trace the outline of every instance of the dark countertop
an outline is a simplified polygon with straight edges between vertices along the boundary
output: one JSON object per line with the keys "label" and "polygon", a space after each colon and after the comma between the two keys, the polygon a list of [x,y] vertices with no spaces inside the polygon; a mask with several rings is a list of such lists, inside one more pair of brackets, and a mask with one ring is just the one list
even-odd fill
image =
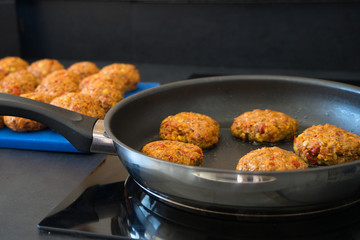
{"label": "dark countertop", "polygon": [[[102,154],[88,154],[66,153],[33,151],[10,149],[0,149],[0,187],[1,191],[0,198],[0,235],[2,239],[25,239],[29,240],[38,239],[79,239],[73,237],[61,235],[44,233],[39,231],[36,226],[46,215],[76,187],[80,184],[82,180],[96,168],[104,159],[116,157]],[[278,74],[304,76],[328,79],[336,77],[343,79],[358,81],[360,74],[354,73],[324,72],[319,71],[315,72],[307,72],[284,70],[280,71],[274,70],[269,71],[217,68],[182,66],[140,64],[136,64],[142,76],[142,81],[147,82],[160,82],[161,84],[186,79],[191,75],[232,74]],[[63,61],[64,65],[69,65],[74,61]],[[101,66],[109,63],[97,63]]]}
{"label": "dark countertop", "polygon": [[58,239],[39,232],[36,226],[49,212],[53,208],[79,184],[98,165],[106,158],[106,155],[100,154],[76,154],[49,152],[5,149],[1,149],[0,159],[1,157],[0,170],[1,174],[0,186],[1,190],[0,201],[0,209],[1,215],[0,222],[1,226],[0,231],[0,235],[4,239]]}

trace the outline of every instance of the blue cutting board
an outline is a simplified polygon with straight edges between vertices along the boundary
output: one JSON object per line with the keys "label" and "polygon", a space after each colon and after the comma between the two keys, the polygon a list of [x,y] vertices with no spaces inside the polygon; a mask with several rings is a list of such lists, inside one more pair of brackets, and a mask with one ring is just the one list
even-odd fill
{"label": "blue cutting board", "polygon": [[[49,129],[44,130],[35,132],[29,132],[25,133],[15,132],[7,128],[3,128],[5,129],[0,129],[0,148],[26,149],[29,150],[53,151],[60,152],[80,152],[75,149],[69,141],[61,135]],[[160,85],[159,83],[147,82],[140,82],[137,89],[131,92],[125,94],[125,98],[141,91],[155,87]]]}

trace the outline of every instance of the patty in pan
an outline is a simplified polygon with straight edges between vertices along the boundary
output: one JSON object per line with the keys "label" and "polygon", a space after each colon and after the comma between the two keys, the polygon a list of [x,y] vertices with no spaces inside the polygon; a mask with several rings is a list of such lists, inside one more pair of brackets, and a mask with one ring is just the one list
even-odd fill
{"label": "patty in pan", "polygon": [[297,121],[293,118],[281,112],[271,110],[267,109],[263,110],[259,109],[256,109],[252,111],[246,112],[235,118],[231,127],[231,131],[234,136],[243,140],[248,141],[265,142],[269,142],[273,143],[278,141],[292,139],[295,135],[299,127]]}
{"label": "patty in pan", "polygon": [[285,150],[278,147],[264,147],[259,149],[254,150],[243,156],[239,161],[237,165],[236,170],[249,171],[276,171],[291,170],[304,169],[308,168],[307,164],[298,156],[294,153],[290,151]]}
{"label": "patty in pan", "polygon": [[219,124],[215,120],[210,117],[206,115],[192,112],[182,112],[172,116],[169,116],[162,121],[160,127],[160,138],[166,140],[178,141],[187,143],[191,143],[198,146],[203,149],[208,148],[216,144],[219,140],[220,128]]}
{"label": "patty in pan", "polygon": [[201,148],[193,144],[167,140],[161,140],[159,141],[155,141],[147,144],[142,148],[142,152],[147,155],[160,159],[182,164],[195,166],[199,166],[203,163],[204,155]]}
{"label": "patty in pan", "polygon": [[310,164],[315,165],[331,165],[344,163],[360,159],[360,136],[330,124],[326,124],[324,125],[316,125],[308,128],[294,139],[294,145],[293,145],[295,153],[297,154]]}

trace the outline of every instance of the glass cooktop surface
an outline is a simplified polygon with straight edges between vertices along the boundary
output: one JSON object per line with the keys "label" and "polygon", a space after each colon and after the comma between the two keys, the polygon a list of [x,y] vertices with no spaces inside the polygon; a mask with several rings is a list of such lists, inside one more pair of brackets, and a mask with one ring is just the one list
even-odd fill
{"label": "glass cooktop surface", "polygon": [[360,204],[354,204],[339,210],[309,216],[292,218],[260,219],[245,218],[234,220],[194,213],[169,205],[150,196],[136,184],[126,171],[119,159],[115,158],[108,158],[101,164],[72,192],[38,224],[38,228],[42,231],[60,234],[69,234],[86,238],[109,239],[183,239],[191,240],[212,239],[267,239],[271,238],[282,239],[360,239]]}

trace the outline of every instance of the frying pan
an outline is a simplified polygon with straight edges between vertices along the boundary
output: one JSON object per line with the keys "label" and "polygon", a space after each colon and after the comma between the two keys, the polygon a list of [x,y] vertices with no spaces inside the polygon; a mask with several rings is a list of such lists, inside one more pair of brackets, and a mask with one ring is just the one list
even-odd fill
{"label": "frying pan", "polygon": [[[231,136],[230,127],[234,118],[246,111],[257,109],[270,109],[282,112],[296,119],[300,125],[299,133],[312,125],[329,123],[358,134],[360,130],[360,88],[354,86],[323,80],[298,77],[258,75],[242,75],[202,78],[171,83],[136,94],[121,101],[108,112],[104,121],[82,115],[47,104],[15,96],[4,94],[0,95],[0,115],[11,115],[29,118],[43,123],[63,135],[81,152],[105,152],[111,154],[117,154],[133,179],[145,190],[161,199],[216,211],[222,209],[227,212],[238,213],[255,212],[261,214],[296,214],[300,212],[312,212],[358,201],[360,190],[360,161],[333,166],[314,167],[304,170],[272,172],[247,172],[234,170],[239,159],[250,151],[263,146],[277,146],[287,150],[292,150],[292,141],[273,144],[255,144],[241,141]],[[215,119],[220,125],[220,142],[214,147],[204,151],[205,157],[202,167],[187,166],[157,159],[144,155],[140,151],[143,145],[151,141],[158,140],[158,134],[161,121],[166,117],[184,111],[189,111],[205,114]]]}

